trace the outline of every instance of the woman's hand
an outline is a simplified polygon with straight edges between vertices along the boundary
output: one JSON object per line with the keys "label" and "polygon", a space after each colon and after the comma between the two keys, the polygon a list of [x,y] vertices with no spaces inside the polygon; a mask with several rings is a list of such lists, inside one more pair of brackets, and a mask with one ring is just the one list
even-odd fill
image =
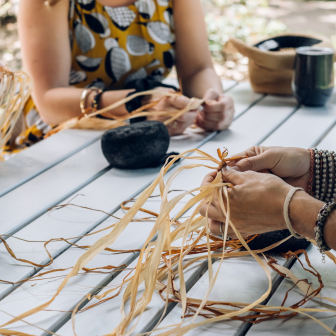
{"label": "woman's hand", "polygon": [[232,163],[232,168],[243,172],[250,170],[258,172],[263,172],[267,170],[280,177],[289,184],[295,187],[300,187],[307,191],[308,182],[310,173],[310,151],[306,149],[291,147],[286,148],[284,147],[272,147],[254,146],[241,153],[233,156],[245,155],[249,157],[233,164]]}
{"label": "woman's hand", "polygon": [[[223,181],[233,184],[233,187],[228,189],[228,193],[230,209],[230,218],[233,224],[243,237],[256,234],[278,230],[287,229],[283,213],[283,208],[286,197],[292,186],[291,186],[275,175],[258,173],[250,171],[240,172],[234,170],[222,169]],[[314,229],[317,216],[324,203],[310,196],[305,192],[301,191],[297,191],[293,196],[289,204],[289,217],[294,231],[305,238],[315,239],[315,234]],[[208,212],[210,231],[216,235],[220,235],[220,227],[226,219],[221,209],[217,198],[214,198],[211,205],[205,204],[200,209],[201,215],[206,216],[206,212]],[[328,247],[336,249],[336,212],[332,212],[328,218],[324,228],[324,239]],[[214,172],[207,175],[203,181],[202,186],[206,186],[212,182],[216,176],[217,172]],[[236,238],[233,230],[230,226],[227,231],[232,238]],[[226,198],[223,194],[224,204],[226,208]]]}
{"label": "woman's hand", "polygon": [[203,106],[203,110],[198,113],[196,120],[196,125],[208,131],[211,131],[227,129],[231,124],[233,120],[235,110],[234,107],[234,103],[231,97],[220,94],[214,89],[209,89],[206,93],[204,97],[205,102]]}
{"label": "woman's hand", "polygon": [[[181,95],[173,96],[169,96],[162,98],[160,91],[176,92],[173,90],[161,87],[159,87],[154,90],[158,90],[158,94],[154,94],[147,97],[143,100],[143,105],[159,100],[158,104],[151,108],[146,111],[159,111],[161,112],[178,111],[186,108],[190,101],[190,99],[186,97]],[[186,128],[193,124],[196,118],[197,112],[196,110],[191,110],[178,118],[170,124],[166,126],[170,135],[178,135],[183,133]],[[159,116],[154,114],[149,116],[148,115],[147,120],[157,120],[163,122],[170,118],[168,117]]]}
{"label": "woman's hand", "polygon": [[[234,184],[233,188],[228,189],[229,202],[230,206],[231,220],[243,237],[253,234],[285,229],[287,228],[283,214],[283,205],[288,192],[292,187],[275,175],[258,173],[250,171],[246,172],[239,172],[234,170],[222,169],[223,181]],[[220,235],[220,226],[225,221],[225,217],[221,209],[217,198],[214,198],[213,203],[208,206],[208,204],[203,205],[200,210],[201,215],[206,216],[207,210],[210,220],[210,229],[213,234]],[[203,181],[202,186],[210,184],[216,176],[217,172],[214,172],[207,175]],[[230,236],[234,236],[233,230],[229,226],[229,232]],[[226,204],[225,194],[223,196],[225,208]]]}

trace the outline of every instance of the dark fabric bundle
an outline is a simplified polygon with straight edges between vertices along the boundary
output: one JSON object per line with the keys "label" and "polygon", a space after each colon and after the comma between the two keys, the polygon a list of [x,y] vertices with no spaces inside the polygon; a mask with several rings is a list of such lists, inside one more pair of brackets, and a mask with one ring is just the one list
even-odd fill
{"label": "dark fabric bundle", "polygon": [[[248,244],[251,249],[254,250],[262,249],[280,241],[290,236],[289,230],[285,229],[286,230],[281,230],[264,233],[260,235],[253,240]],[[272,252],[282,252],[286,253],[286,252],[290,251],[294,252],[300,249],[304,249],[309,246],[310,242],[305,239],[298,239],[293,237],[288,240],[272,250]]]}
{"label": "dark fabric bundle", "polygon": [[101,141],[102,150],[105,157],[112,167],[123,169],[137,169],[162,166],[170,155],[175,155],[179,153],[166,153],[169,146],[170,139],[168,131],[166,127],[163,123],[156,121],[144,121],[144,122],[132,124],[110,130],[105,133],[104,134]]}
{"label": "dark fabric bundle", "polygon": [[[147,76],[146,78],[134,80],[130,82],[126,85],[125,89],[134,89],[136,90],[128,94],[128,96],[133,94],[135,93],[142,92],[155,89],[155,88],[160,87],[172,89],[176,91],[178,90],[175,86],[164,84],[158,81],[153,77],[151,76]],[[142,106],[142,102],[143,96],[139,96],[126,103],[125,106],[128,112],[132,112],[136,110]],[[130,120],[130,123],[134,123],[146,120],[146,117],[137,117],[139,118],[134,118]]]}

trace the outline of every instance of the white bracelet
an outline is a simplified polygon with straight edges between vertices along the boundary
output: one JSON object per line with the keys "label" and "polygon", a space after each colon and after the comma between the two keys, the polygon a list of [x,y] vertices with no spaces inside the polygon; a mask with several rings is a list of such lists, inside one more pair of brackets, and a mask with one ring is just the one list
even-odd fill
{"label": "white bracelet", "polygon": [[300,188],[292,188],[288,193],[285,200],[284,205],[283,211],[284,213],[284,218],[289,231],[295,238],[299,239],[303,239],[305,238],[297,234],[294,230],[290,221],[289,214],[288,215],[289,209],[289,204],[292,198],[296,191],[300,191],[298,190],[304,191],[304,189]]}

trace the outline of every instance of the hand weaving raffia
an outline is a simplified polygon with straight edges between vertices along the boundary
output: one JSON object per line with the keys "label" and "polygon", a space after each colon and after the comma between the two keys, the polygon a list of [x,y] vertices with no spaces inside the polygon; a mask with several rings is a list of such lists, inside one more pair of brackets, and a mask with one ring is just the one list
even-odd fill
{"label": "hand weaving raffia", "polygon": [[19,118],[23,108],[32,91],[32,84],[27,74],[22,71],[12,72],[7,68],[0,66],[0,159],[1,157],[1,151],[4,146],[9,140],[14,129],[15,125]]}
{"label": "hand weaving raffia", "polygon": [[[156,218],[155,223],[140,253],[136,267],[119,287],[105,287],[95,296],[90,295],[84,299],[96,299],[100,302],[114,299],[123,290],[122,318],[115,329],[107,335],[130,335],[136,326],[129,326],[142,315],[152,299],[154,291],[158,291],[167,305],[172,300],[182,303],[182,313],[184,318],[181,323],[168,331],[162,330],[156,332],[162,335],[183,335],[193,328],[218,321],[229,319],[251,320],[251,315],[256,313],[260,314],[251,323],[255,323],[274,318],[284,319],[300,314],[309,316],[335,336],[336,334],[321,321],[311,317],[308,313],[316,311],[328,313],[334,311],[331,305],[324,309],[302,308],[302,305],[314,297],[335,303],[335,298],[320,297],[320,292],[323,286],[323,280],[310,263],[304,250],[287,253],[288,258],[304,253],[310,267],[307,271],[313,273],[321,286],[314,288],[302,279],[298,279],[289,269],[276,264],[275,260],[262,254],[285,241],[284,240],[258,251],[252,251],[246,243],[255,237],[243,238],[230,220],[230,202],[227,191],[231,186],[222,180],[221,170],[226,164],[239,158],[226,159],[227,151],[219,152],[219,160],[197,149],[187,151],[175,157],[162,168],[159,175],[152,184],[140,194],[131,208],[121,205],[128,212],[111,227],[105,228],[111,231],[91,246],[77,246],[87,249],[70,270],[51,299],[35,308],[15,317],[0,327],[0,333],[4,335],[28,335],[7,329],[14,323],[48,308],[51,304],[62,292],[69,280],[83,271],[88,274],[114,268],[110,265],[96,269],[86,268],[87,263],[101,252],[112,253],[130,252],[128,251],[113,251],[109,247],[123,232],[138,212],[144,212]],[[222,281],[217,278],[219,269],[214,273],[212,269],[212,258],[218,258],[223,265],[227,258],[235,258],[251,254],[264,271],[269,283],[268,290],[253,302],[232,302],[210,301],[208,297],[215,283]],[[266,306],[262,304],[271,292],[272,284],[269,266],[283,276],[290,278],[304,294],[304,299],[289,307],[284,306],[278,307]],[[215,179],[210,185],[182,192],[170,200],[168,198],[172,183],[177,176],[197,167],[205,167],[218,172]],[[200,259],[208,260],[209,276],[209,286],[202,301],[188,297],[184,273]],[[202,204],[211,202],[215,195],[218,199],[222,210],[226,217],[226,222],[223,231],[223,240],[211,235],[208,231],[208,219],[197,214]],[[143,208],[144,204],[153,193],[157,185],[160,189],[161,203],[160,212],[156,214]],[[165,182],[164,176],[178,158],[193,160],[193,163],[179,168]],[[239,239],[226,242],[227,230],[230,225]],[[184,198],[193,195],[178,212],[175,216],[170,215]],[[13,258],[40,267],[48,265],[37,265],[30,261],[17,258],[8,245],[5,246]],[[76,329],[76,315],[80,303],[72,313],[72,319],[74,334]],[[40,278],[49,275],[56,276],[59,269],[38,274]],[[201,322],[193,323],[197,315],[208,317]],[[193,210],[191,216],[185,220],[184,215],[189,209]],[[56,238],[51,241],[64,240],[68,242],[72,238]],[[139,286],[145,282],[145,290],[139,292]],[[130,308],[126,310],[124,304],[130,301]],[[175,285],[173,280],[179,281],[179,290]],[[328,257],[336,262],[332,254],[328,253]],[[85,310],[94,307],[89,302]],[[70,203],[58,207],[72,206]],[[33,280],[37,276],[20,282]],[[45,243],[46,252],[48,245],[50,241]],[[51,261],[49,265],[54,261],[49,254]],[[186,155],[196,153],[190,157]],[[196,159],[200,163],[194,163]]]}
{"label": "hand weaving raffia", "polygon": [[[135,118],[147,116],[155,114],[155,115],[168,118],[163,124],[168,125],[177,119],[182,115],[192,110],[196,109],[203,104],[203,100],[195,98],[192,98],[186,108],[179,111],[165,112],[167,111],[146,112],[147,109],[159,103],[160,99],[164,99],[169,96],[181,95],[179,93],[167,92],[156,90],[151,90],[149,91],[140,92],[132,95],[96,112],[87,113],[86,115],[71,119],[63,123],[49,132],[47,136],[54,134],[62,130],[70,128],[83,129],[105,130],[119,127],[127,125],[126,121]],[[162,97],[158,100],[144,106],[123,117],[114,116],[114,120],[94,118],[96,116],[112,110],[128,102],[137,97],[162,93]]]}

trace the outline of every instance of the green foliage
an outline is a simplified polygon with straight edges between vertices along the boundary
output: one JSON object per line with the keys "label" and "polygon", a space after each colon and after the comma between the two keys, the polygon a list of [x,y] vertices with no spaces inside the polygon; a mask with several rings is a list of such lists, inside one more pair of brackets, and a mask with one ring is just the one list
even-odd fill
{"label": "green foliage", "polygon": [[202,0],[206,13],[206,19],[209,42],[210,49],[214,58],[219,62],[226,58],[222,50],[225,43],[231,36],[242,40],[247,43],[252,43],[267,36],[280,33],[286,31],[286,26],[278,20],[268,20],[257,15],[258,8],[268,6],[267,0]]}

